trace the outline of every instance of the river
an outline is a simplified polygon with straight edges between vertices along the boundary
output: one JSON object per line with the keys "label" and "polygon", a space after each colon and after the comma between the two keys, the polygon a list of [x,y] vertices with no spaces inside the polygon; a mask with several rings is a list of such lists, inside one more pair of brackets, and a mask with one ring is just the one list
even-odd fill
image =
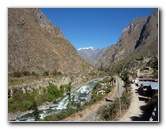
{"label": "river", "polygon": [[[73,108],[77,108],[78,104],[84,105],[83,104],[91,99],[91,92],[96,83],[104,79],[102,78],[98,79],[97,79],[90,82],[71,92],[71,96],[70,99],[71,97],[72,106]],[[67,108],[69,101],[69,96],[67,96],[69,95],[65,96],[56,103],[55,106],[45,110],[41,111],[40,112],[39,116],[41,120],[44,120],[45,117],[49,115],[57,113]],[[35,121],[35,119],[33,115],[34,114],[30,114],[26,115],[16,119],[16,121]]]}

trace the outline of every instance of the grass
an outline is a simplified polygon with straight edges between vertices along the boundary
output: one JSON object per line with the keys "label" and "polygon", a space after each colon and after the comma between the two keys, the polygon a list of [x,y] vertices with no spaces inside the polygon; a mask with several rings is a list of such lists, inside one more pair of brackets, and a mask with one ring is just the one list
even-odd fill
{"label": "grass", "polygon": [[[97,114],[99,117],[99,121],[114,121],[118,119],[120,114],[119,105],[119,100],[117,97],[112,104],[111,102],[111,104],[100,107],[100,108],[97,113]],[[128,109],[130,105],[131,96],[131,92],[124,92],[122,95],[121,100],[120,98],[121,102],[120,100],[121,104],[121,109],[122,111]]]}

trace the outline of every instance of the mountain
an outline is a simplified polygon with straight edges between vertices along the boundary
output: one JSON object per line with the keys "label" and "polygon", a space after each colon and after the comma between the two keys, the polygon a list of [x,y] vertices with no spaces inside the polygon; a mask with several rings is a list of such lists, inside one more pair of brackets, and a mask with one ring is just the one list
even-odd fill
{"label": "mountain", "polygon": [[34,72],[41,75],[46,71],[52,72],[56,70],[57,72],[61,72],[62,74],[69,75],[84,76],[90,73],[94,69],[90,65],[83,60],[78,54],[76,50],[67,39],[64,38],[61,30],[56,26],[51,23],[39,9],[33,8],[9,8],[8,11],[8,72],[11,73],[14,71],[23,71],[25,70],[30,72]]}
{"label": "mountain", "polygon": [[137,18],[132,21],[128,27],[124,29],[117,43],[109,47],[108,48],[101,58],[99,60],[97,64],[97,67],[104,67],[109,65],[114,62],[121,60],[134,54],[139,52],[141,53],[145,52],[144,56],[147,55],[148,52],[158,54],[158,9],[154,10],[150,16],[146,18]]}
{"label": "mountain", "polygon": [[85,48],[80,48],[77,50],[79,55],[85,60],[91,64],[91,65],[95,66],[99,59],[100,57],[101,59],[102,54],[105,52],[106,48],[101,49],[92,47],[89,47]]}

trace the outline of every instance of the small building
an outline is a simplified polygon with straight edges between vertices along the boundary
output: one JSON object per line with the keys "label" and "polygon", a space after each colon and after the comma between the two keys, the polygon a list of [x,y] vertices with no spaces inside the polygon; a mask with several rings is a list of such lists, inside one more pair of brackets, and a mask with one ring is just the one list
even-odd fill
{"label": "small building", "polygon": [[100,94],[101,95],[105,95],[106,91],[103,89],[101,89],[97,91],[96,94],[99,95]]}
{"label": "small building", "polygon": [[144,81],[140,81],[141,85],[139,89],[139,93],[142,95],[149,97],[151,97],[156,93],[158,93],[158,82],[154,82]]}

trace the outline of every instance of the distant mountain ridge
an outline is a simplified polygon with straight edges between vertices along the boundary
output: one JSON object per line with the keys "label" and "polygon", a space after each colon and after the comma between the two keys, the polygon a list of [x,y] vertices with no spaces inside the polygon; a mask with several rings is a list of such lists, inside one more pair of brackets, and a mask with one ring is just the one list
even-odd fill
{"label": "distant mountain ridge", "polygon": [[[143,18],[137,18],[132,21],[129,26],[124,29],[117,43],[109,47],[108,48],[99,60],[96,66],[99,67],[104,67],[111,64],[112,63],[118,61],[127,57],[136,52],[140,51],[144,48],[146,47],[148,49],[152,48],[151,50],[147,50],[152,52],[153,53],[158,54],[158,9],[155,9],[150,16]],[[150,46],[147,46],[148,45]]]}
{"label": "distant mountain ridge", "polygon": [[101,59],[102,54],[105,52],[106,48],[101,48],[103,49],[93,47],[91,46],[92,47],[80,48],[77,50],[79,55],[85,60],[92,65],[95,66],[99,59],[100,57]]}

